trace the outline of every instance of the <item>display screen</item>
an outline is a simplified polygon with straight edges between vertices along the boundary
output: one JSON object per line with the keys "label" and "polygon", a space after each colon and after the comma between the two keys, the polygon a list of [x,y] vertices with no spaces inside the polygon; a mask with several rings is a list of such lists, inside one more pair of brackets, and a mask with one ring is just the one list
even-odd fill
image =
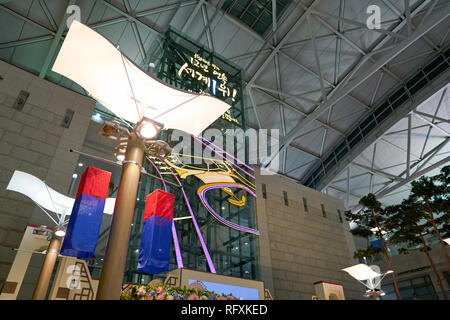
{"label": "display screen", "polygon": [[206,291],[211,291],[216,293],[220,295],[223,293],[227,295],[231,294],[239,300],[259,300],[259,290],[255,288],[244,287],[226,284],[204,281],[193,279],[189,279],[189,284],[196,283],[201,284]]}

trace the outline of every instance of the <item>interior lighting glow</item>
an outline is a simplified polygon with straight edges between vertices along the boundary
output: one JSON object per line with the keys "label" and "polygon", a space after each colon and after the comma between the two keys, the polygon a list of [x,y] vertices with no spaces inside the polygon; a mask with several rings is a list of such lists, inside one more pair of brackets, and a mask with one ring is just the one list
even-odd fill
{"label": "interior lighting glow", "polygon": [[149,123],[144,123],[140,129],[140,133],[143,138],[147,139],[151,139],[156,137],[158,133],[158,131],[156,127],[153,124]]}

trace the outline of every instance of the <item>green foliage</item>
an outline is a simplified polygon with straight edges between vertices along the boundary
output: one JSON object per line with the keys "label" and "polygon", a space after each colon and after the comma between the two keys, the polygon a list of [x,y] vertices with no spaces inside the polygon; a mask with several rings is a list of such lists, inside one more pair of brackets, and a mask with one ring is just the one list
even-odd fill
{"label": "green foliage", "polygon": [[[404,245],[407,248],[416,248],[422,246],[422,241],[420,235],[429,234],[431,226],[427,223],[423,223],[425,212],[421,206],[417,205],[417,203],[410,198],[401,201],[403,202],[399,205],[390,206],[386,209],[386,213],[389,215],[386,221],[386,225],[390,228],[391,232],[389,240],[392,244]],[[405,248],[399,251],[404,254],[408,251]]]}
{"label": "green foliage", "polygon": [[449,198],[450,166],[445,166],[438,175],[431,177],[423,177],[411,183],[412,187],[411,193],[408,198],[403,200],[401,204],[388,207],[385,209],[386,215],[386,226],[391,232],[389,242],[396,244],[400,244],[406,247],[399,252],[404,253],[411,249],[418,249],[422,251],[425,249],[421,238],[434,233],[433,222],[437,227],[442,236],[446,236],[450,234],[450,229],[449,225],[450,217],[450,200]]}
{"label": "green foliage", "polygon": [[[359,202],[359,204],[366,208],[356,212],[346,211],[345,216],[347,221],[354,221],[358,226],[350,231],[354,235],[369,239],[375,235],[378,239],[382,239],[382,231],[384,231],[385,218],[383,209],[380,202],[376,200],[375,194],[369,194],[363,197]],[[365,250],[356,251],[354,257],[360,259],[364,257],[368,258],[385,253],[386,248],[383,246],[382,248],[373,246],[370,246]],[[376,229],[375,233],[370,229]]]}
{"label": "green foliage", "polygon": [[359,250],[354,253],[354,258],[357,259],[361,260],[368,257],[372,257],[381,254],[383,254],[383,249],[379,247],[372,246],[368,246],[365,250]]}

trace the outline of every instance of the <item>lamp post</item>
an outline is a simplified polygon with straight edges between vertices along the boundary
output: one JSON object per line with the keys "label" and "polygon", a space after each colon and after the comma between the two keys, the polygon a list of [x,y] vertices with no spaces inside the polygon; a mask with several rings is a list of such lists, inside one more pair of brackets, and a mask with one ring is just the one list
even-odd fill
{"label": "lamp post", "polygon": [[123,127],[117,122],[105,121],[98,133],[103,136],[120,142],[114,153],[122,164],[122,171],[117,194],[106,251],[96,298],[98,300],[115,300],[120,298],[129,240],[131,225],[133,218],[138,186],[144,153],[156,155],[163,158],[170,154],[171,149],[166,142],[159,140],[154,140],[159,134],[164,125],[144,117],[135,125],[131,133],[127,128]]}
{"label": "lamp post", "polygon": [[[368,266],[364,264],[360,264],[353,266],[341,270],[346,272],[361,283],[369,289],[364,293],[364,297],[368,298],[372,297],[375,300],[380,300],[380,296],[385,295],[385,292],[380,289],[377,289],[384,277],[388,274],[393,273],[393,271],[389,270],[383,274],[376,272]],[[376,279],[381,278],[376,283]]]}
{"label": "lamp post", "polygon": [[165,141],[155,140],[162,128],[182,130],[195,136],[199,134],[231,107],[225,102],[205,94],[195,94],[166,85],[134,64],[122,52],[94,30],[74,20],[66,36],[63,44],[53,65],[52,70],[74,81],[86,90],[92,98],[98,101],[125,122],[136,123],[131,133],[117,123],[106,121],[102,127],[100,134],[120,142],[114,152],[123,166],[102,273],[96,299],[119,299],[126,256],[142,160],[144,152],[164,159],[171,152],[171,148]]}
{"label": "lamp post", "polygon": [[46,254],[44,262],[41,269],[37,284],[33,293],[32,300],[44,300],[47,292],[50,280],[54,267],[55,263],[57,259],[62,242],[63,236],[58,236],[56,232],[53,232],[51,238],[50,243]]}
{"label": "lamp post", "polygon": [[133,217],[136,198],[145,144],[143,139],[139,138],[135,133],[131,133],[128,138],[127,147],[118,190],[105,256],[97,293],[97,300],[114,300],[119,299],[122,285],[131,226]]}

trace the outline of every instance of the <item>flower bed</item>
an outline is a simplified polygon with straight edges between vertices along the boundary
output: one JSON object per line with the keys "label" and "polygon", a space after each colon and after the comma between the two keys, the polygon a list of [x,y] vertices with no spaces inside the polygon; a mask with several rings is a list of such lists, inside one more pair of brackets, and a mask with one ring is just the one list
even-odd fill
{"label": "flower bed", "polygon": [[122,290],[121,295],[121,300],[237,300],[232,294],[218,294],[214,292],[197,290],[184,287],[183,288],[177,287],[169,287],[163,284],[155,286],[133,285],[129,285]]}

